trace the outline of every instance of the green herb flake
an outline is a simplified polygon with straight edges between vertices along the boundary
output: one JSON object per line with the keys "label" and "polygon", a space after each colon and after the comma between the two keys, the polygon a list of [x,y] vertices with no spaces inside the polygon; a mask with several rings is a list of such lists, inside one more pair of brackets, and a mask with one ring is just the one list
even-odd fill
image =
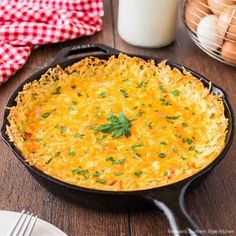
{"label": "green herb flake", "polygon": [[118,172],[113,174],[116,176],[120,176],[124,174],[123,172]]}
{"label": "green herb flake", "polygon": [[96,129],[104,133],[113,133],[112,137],[115,138],[117,138],[123,135],[128,138],[131,134],[130,130],[131,126],[131,121],[130,121],[125,117],[124,113],[120,113],[119,116],[112,115],[106,119],[111,122],[109,123],[103,124]]}
{"label": "green herb flake", "polygon": [[186,141],[189,145],[192,144],[193,140],[189,138],[187,138]]}
{"label": "green herb flake", "polygon": [[143,173],[143,171],[138,171],[134,173],[137,177],[140,177]]}
{"label": "green herb flake", "polygon": [[120,91],[126,99],[127,98],[129,97],[128,93],[125,89],[121,88],[123,89],[120,89]]}
{"label": "green herb flake", "polygon": [[52,160],[54,158],[49,158],[45,163],[45,164],[49,164]]}
{"label": "green herb flake", "polygon": [[164,176],[168,176],[168,172],[166,170],[163,174]]}
{"label": "green herb flake", "polygon": [[169,101],[163,98],[160,98],[160,100],[163,106],[164,105],[166,106],[171,105]]}
{"label": "green herb flake", "polygon": [[83,139],[83,138],[85,135],[84,134],[76,133],[74,136],[74,138],[78,138]]}
{"label": "green herb flake", "polygon": [[51,112],[48,112],[44,113],[41,117],[45,119],[46,118],[48,118],[51,114]]}
{"label": "green herb flake", "polygon": [[82,94],[78,92],[77,95],[79,97],[83,96],[82,95]]}
{"label": "green herb flake", "polygon": [[175,120],[179,119],[180,116],[179,115],[177,116],[167,116],[165,117],[169,120]]}
{"label": "green herb flake", "polygon": [[144,87],[142,88],[146,87],[149,81],[142,81],[138,83],[136,87],[137,88],[141,88]]}
{"label": "green herb flake", "polygon": [[106,92],[105,91],[101,91],[98,95],[99,98],[105,98],[106,96]]}
{"label": "green herb flake", "polygon": [[179,134],[175,134],[176,139],[177,138],[181,138],[181,135]]}
{"label": "green herb flake", "polygon": [[149,122],[147,122],[147,127],[150,129],[154,128],[152,126],[152,122],[147,121]]}
{"label": "green herb flake", "polygon": [[78,105],[78,102],[76,101],[72,101],[73,106],[74,105]]}
{"label": "green herb flake", "polygon": [[70,106],[69,105],[68,109],[70,112],[75,111],[75,108]]}
{"label": "green herb flake", "polygon": [[190,146],[188,150],[193,151],[195,150],[195,146]]}
{"label": "green herb flake", "polygon": [[73,169],[72,172],[73,175],[81,175],[85,176],[85,175],[89,174],[89,171],[86,169]]}
{"label": "green herb flake", "polygon": [[187,127],[187,123],[183,122],[182,125],[183,128],[186,128]]}
{"label": "green herb flake", "polygon": [[164,90],[164,89],[163,85],[159,85],[159,90],[163,92]]}
{"label": "green herb flake", "polygon": [[56,152],[54,156],[55,157],[59,157],[61,154],[61,152]]}
{"label": "green herb flake", "polygon": [[61,94],[61,87],[57,87],[55,92],[51,93],[54,94]]}
{"label": "green herb flake", "polygon": [[186,160],[188,158],[181,156],[182,161],[183,160]]}
{"label": "green herb flake", "polygon": [[92,175],[95,177],[99,177],[101,174],[97,171]]}
{"label": "green herb flake", "polygon": [[114,164],[123,164],[125,162],[125,158],[120,159],[116,160],[111,156],[107,158],[106,157],[106,161],[111,161],[113,165]]}
{"label": "green herb flake", "polygon": [[138,115],[138,117],[141,117],[143,115],[144,111],[143,110],[139,110]]}
{"label": "green herb flake", "polygon": [[105,180],[103,179],[97,179],[96,182],[101,184],[105,184]]}
{"label": "green herb flake", "polygon": [[60,130],[62,134],[63,133],[68,129],[64,126],[60,126]]}
{"label": "green herb flake", "polygon": [[141,144],[135,144],[137,145],[132,145],[131,148],[132,151],[135,155],[140,157],[141,155],[137,150],[138,147],[142,147],[145,145]]}
{"label": "green herb flake", "polygon": [[167,142],[165,141],[161,141],[160,144],[163,145],[167,145]]}
{"label": "green herb flake", "polygon": [[159,152],[159,157],[161,158],[165,158],[167,156],[166,153],[161,152],[160,154]]}
{"label": "green herb flake", "polygon": [[72,157],[75,156],[75,152],[73,151],[69,151],[68,155]]}
{"label": "green herb flake", "polygon": [[179,96],[180,93],[179,90],[176,89],[176,90],[171,91],[172,95],[175,96]]}

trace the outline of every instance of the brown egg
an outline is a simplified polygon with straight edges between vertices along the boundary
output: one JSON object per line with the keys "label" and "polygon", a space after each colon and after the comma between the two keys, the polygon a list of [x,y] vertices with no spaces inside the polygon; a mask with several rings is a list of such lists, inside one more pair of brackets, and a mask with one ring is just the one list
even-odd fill
{"label": "brown egg", "polygon": [[218,19],[218,25],[217,23],[219,34],[220,36],[228,38],[234,40],[236,40],[236,5],[232,5],[231,7],[228,7],[223,10]]}
{"label": "brown egg", "polygon": [[231,5],[235,4],[235,0],[208,0],[208,4],[212,12],[216,15],[220,15],[220,14],[224,9],[226,7],[230,5]]}
{"label": "brown egg", "polygon": [[209,14],[211,12],[207,5],[207,0],[188,0],[186,5],[185,14],[186,23],[191,30],[196,31],[198,24],[202,18]]}
{"label": "brown egg", "polygon": [[222,47],[221,56],[224,60],[229,62],[232,63],[236,64],[236,43],[231,42],[229,41],[225,41]]}

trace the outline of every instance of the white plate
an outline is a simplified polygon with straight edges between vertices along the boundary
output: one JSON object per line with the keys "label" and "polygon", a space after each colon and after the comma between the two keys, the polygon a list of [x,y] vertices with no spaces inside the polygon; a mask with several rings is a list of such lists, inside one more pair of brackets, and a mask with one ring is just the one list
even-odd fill
{"label": "white plate", "polygon": [[[69,236],[66,234],[56,227],[49,223],[40,219],[38,219],[32,232],[32,236]],[[14,226],[15,221],[16,222],[20,215],[20,213],[8,211],[0,211],[0,236],[5,236],[9,233],[10,229]]]}

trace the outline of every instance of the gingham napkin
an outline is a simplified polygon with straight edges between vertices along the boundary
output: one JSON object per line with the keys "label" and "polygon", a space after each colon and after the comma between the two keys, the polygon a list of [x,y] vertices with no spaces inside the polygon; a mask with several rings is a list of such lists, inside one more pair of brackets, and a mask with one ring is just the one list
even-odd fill
{"label": "gingham napkin", "polygon": [[101,0],[0,0],[0,85],[5,81],[24,65],[34,46],[44,44],[60,42],[92,34],[102,29],[103,4]]}

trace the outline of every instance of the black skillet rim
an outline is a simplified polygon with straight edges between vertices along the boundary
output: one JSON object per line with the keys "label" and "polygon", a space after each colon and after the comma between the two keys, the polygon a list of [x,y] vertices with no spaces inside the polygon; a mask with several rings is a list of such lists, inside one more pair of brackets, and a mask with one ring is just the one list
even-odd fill
{"label": "black skillet rim", "polygon": [[[219,87],[215,85],[203,76],[198,73],[187,67],[182,66],[176,63],[169,60],[167,62],[172,68],[175,67],[181,71],[185,70],[189,72],[201,81],[202,81],[205,87],[211,85],[211,91],[215,92],[220,93],[225,108],[225,112],[228,113],[228,133],[226,139],[226,143],[223,149],[216,159],[203,169],[193,175],[179,181],[166,185],[158,187],[147,189],[140,190],[120,191],[113,191],[94,189],[87,188],[74,185],[64,182],[46,174],[40,170],[26,162],[22,154],[18,151],[12,141],[11,143],[8,136],[6,133],[6,126],[9,124],[7,118],[9,111],[8,107],[12,107],[15,103],[15,99],[20,91],[22,91],[24,85],[34,80],[38,80],[42,74],[46,72],[48,69],[53,67],[58,64],[64,68],[63,63],[70,65],[74,63],[75,59],[66,59],[57,63],[52,63],[51,65],[44,67],[32,75],[27,79],[20,84],[14,91],[10,97],[7,103],[7,108],[5,108],[3,122],[1,130],[1,134],[2,138],[12,151],[15,155],[25,166],[29,170],[53,183],[69,189],[90,193],[114,195],[122,195],[126,194],[131,195],[135,194],[140,195],[147,194],[152,191],[164,189],[179,186],[182,188],[186,185],[190,185],[195,180],[201,176],[205,174],[211,170],[224,158],[230,147],[232,143],[234,134],[234,116],[232,107],[230,103],[227,95],[225,91]],[[139,57],[145,60],[155,59],[156,64],[164,59],[161,58],[155,58],[141,55],[125,53],[129,56],[134,57]],[[114,55],[116,56],[119,54],[109,53],[99,55],[91,53],[91,54],[84,56],[77,57],[76,61],[82,60],[86,57],[91,56],[99,57],[104,56],[109,57]]]}

